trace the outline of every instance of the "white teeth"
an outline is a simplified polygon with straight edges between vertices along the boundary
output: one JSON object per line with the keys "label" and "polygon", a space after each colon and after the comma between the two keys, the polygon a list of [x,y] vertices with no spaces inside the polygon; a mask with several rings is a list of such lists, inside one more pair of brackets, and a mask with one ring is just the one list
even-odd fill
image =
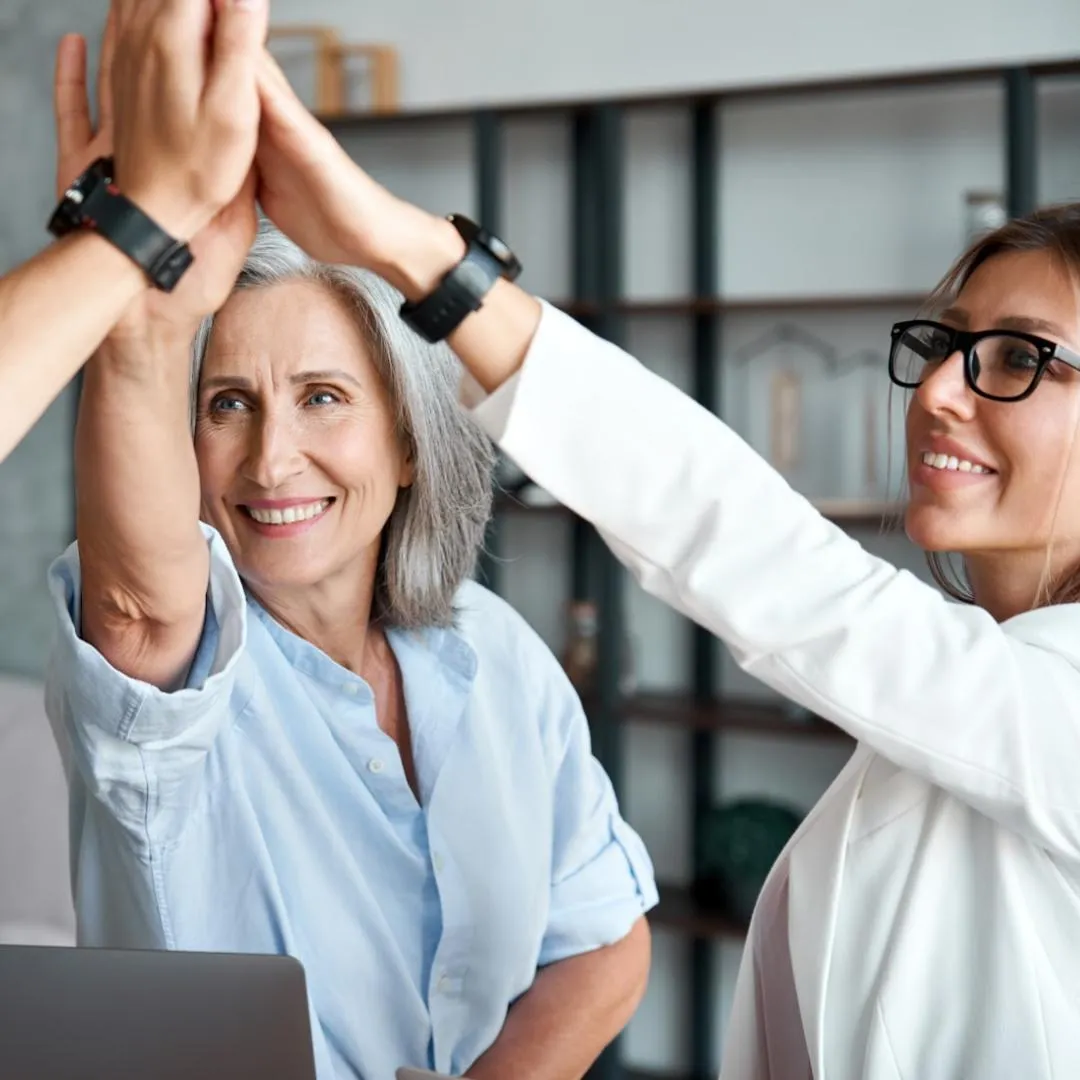
{"label": "white teeth", "polygon": [[941,470],[968,472],[979,474],[989,474],[991,470],[983,466],[964,459],[959,459],[954,456],[948,456],[944,454],[927,451],[923,453],[922,460],[925,465]]}
{"label": "white teeth", "polygon": [[247,511],[254,520],[262,524],[277,525],[288,524],[312,519],[322,513],[329,505],[329,499],[303,505],[290,507],[283,509],[261,509],[247,508]]}

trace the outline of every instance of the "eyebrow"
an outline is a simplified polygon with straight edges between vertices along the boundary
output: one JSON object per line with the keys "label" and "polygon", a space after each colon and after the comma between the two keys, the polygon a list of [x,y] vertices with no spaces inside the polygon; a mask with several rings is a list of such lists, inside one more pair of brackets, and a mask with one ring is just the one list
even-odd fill
{"label": "eyebrow", "polygon": [[958,308],[950,307],[941,312],[938,317],[942,320],[958,324],[963,327],[968,327],[970,320],[966,312]]}
{"label": "eyebrow", "polygon": [[[995,322],[993,329],[1010,330],[1040,335],[1047,334],[1057,338],[1064,338],[1065,334],[1058,325],[1046,320],[1021,316],[1006,316]],[[941,313],[940,318],[957,324],[964,328],[970,326],[970,319],[968,313],[962,309],[953,307],[947,309]]]}
{"label": "eyebrow", "polygon": [[[326,369],[299,372],[289,376],[289,383],[295,385],[316,382],[345,381],[362,390],[363,386],[355,376],[341,369]],[[206,377],[202,382],[203,389],[229,387],[250,390],[255,386],[251,379],[237,375],[221,375]]]}
{"label": "eyebrow", "polygon": [[1056,338],[1064,338],[1065,334],[1058,325],[1045,320],[1022,317],[1007,317],[1000,320],[999,324],[1002,328],[1036,334],[1047,334]]}

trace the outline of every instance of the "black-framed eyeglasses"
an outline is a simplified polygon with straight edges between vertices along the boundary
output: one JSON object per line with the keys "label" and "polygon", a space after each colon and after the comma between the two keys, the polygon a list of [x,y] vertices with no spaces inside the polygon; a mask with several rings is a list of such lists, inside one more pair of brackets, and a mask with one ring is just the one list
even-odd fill
{"label": "black-framed eyeglasses", "polygon": [[1026,332],[995,329],[974,332],[962,330],[930,320],[910,320],[897,323],[892,327],[888,374],[894,383],[904,388],[916,388],[953,354],[960,352],[963,357],[965,382],[977,395],[996,401],[1017,401],[1030,396],[1054,361],[1080,372],[1080,355],[1055,342]]}

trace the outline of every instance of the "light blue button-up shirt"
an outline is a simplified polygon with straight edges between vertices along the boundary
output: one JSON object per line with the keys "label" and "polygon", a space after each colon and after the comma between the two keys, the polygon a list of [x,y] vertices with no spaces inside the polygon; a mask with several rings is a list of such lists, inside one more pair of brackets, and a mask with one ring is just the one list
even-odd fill
{"label": "light blue button-up shirt", "polygon": [[457,628],[387,635],[401,669],[420,795],[419,804],[407,783],[396,744],[377,727],[372,693],[365,682],[277,623],[244,590],[221,538],[206,528],[212,558],[206,625],[186,688],[169,694],[119,673],[78,635],[79,563],[74,546],[49,571],[60,626],[47,677],[46,702],[68,769],[71,788],[72,869],[81,944],[85,945],[291,954],[306,967],[318,1080],[389,1080],[401,1064],[461,1073],[497,1038],[511,1003],[529,988],[539,967],[619,940],[656,900],[652,868],[641,841],[621,818],[608,778],[591,754],[587,725],[579,701],[556,660],[524,621],[505,603],[473,582],[461,587]]}

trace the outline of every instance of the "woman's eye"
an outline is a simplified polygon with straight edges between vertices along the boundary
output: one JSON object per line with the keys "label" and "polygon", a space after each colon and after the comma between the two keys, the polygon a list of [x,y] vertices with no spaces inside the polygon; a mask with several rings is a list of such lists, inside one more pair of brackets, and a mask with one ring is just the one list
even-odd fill
{"label": "woman's eye", "polygon": [[952,340],[950,335],[942,333],[934,333],[927,342],[927,359],[940,361],[946,359],[950,354],[952,347]]}
{"label": "woman's eye", "polygon": [[210,412],[221,412],[238,411],[246,407],[246,403],[240,398],[235,396],[222,394],[214,398],[210,404]]}
{"label": "woman's eye", "polygon": [[1028,349],[1021,347],[1013,347],[1007,351],[1005,358],[1007,366],[1015,370],[1029,370],[1038,366],[1039,362],[1038,354]]}
{"label": "woman's eye", "polygon": [[307,399],[307,404],[312,405],[326,405],[338,403],[340,399],[334,392],[327,390],[320,390],[311,394]]}

